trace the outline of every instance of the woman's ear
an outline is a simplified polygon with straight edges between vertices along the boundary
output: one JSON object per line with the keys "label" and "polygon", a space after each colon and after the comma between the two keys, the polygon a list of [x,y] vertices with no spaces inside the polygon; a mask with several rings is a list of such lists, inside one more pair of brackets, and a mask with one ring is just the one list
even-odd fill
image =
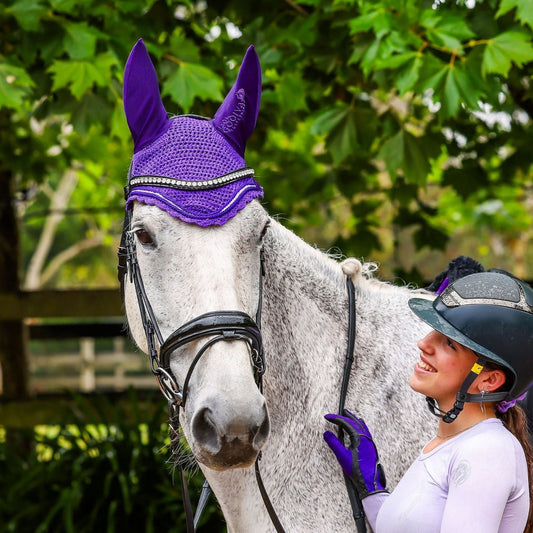
{"label": "woman's ear", "polygon": [[480,392],[483,390],[486,392],[493,392],[497,390],[506,382],[506,378],[505,373],[501,370],[497,369],[495,370],[487,370],[481,373],[479,377],[480,378],[477,385]]}

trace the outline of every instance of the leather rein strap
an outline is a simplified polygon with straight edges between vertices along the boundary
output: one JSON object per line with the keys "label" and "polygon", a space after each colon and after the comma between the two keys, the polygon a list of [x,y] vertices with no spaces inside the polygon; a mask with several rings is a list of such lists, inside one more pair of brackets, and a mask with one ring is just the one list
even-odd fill
{"label": "leather rein strap", "polygon": [[[338,413],[342,415],[344,410],[349,381],[354,360],[354,350],[356,331],[356,313],[355,290],[353,282],[348,275],[346,281],[348,296],[348,339],[346,357],[345,361],[339,402]],[[345,483],[358,533],[366,533],[366,528],[365,515],[361,500],[356,489],[348,477],[344,475]],[[343,443],[343,429],[339,427],[338,436]]]}

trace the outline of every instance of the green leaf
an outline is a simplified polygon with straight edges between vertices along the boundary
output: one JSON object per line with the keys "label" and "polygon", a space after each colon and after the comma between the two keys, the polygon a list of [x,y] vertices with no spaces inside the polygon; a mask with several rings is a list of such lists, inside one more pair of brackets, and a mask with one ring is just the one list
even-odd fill
{"label": "green leaf", "polygon": [[318,115],[311,128],[310,133],[319,135],[328,134],[326,145],[332,155],[334,163],[338,165],[349,155],[355,150],[358,144],[356,114],[355,110],[348,106],[344,106],[328,109]]}
{"label": "green leaf", "polygon": [[384,29],[386,20],[384,16],[386,10],[384,8],[380,8],[350,20],[349,23],[350,32],[352,35],[360,32],[364,32],[373,29],[377,32]]}
{"label": "green leaf", "polygon": [[331,108],[323,111],[319,114],[310,129],[310,133],[320,135],[325,134],[332,130],[337,124],[342,121],[346,113],[346,107],[341,107]]}
{"label": "green leaf", "polygon": [[442,107],[442,114],[444,118],[455,116],[458,112],[461,101],[460,89],[457,83],[455,75],[455,65],[448,65],[446,68],[446,75],[444,79],[444,85],[442,89],[442,95],[441,99]]}
{"label": "green leaf", "polygon": [[385,163],[388,172],[392,179],[397,175],[397,171],[401,168],[404,159],[403,152],[403,130],[400,130],[392,137],[385,141],[378,155],[378,159],[382,159]]}
{"label": "green leaf", "polygon": [[128,127],[122,106],[116,106],[112,112],[111,121],[111,129],[110,134],[116,136],[125,141],[129,141],[130,137],[130,131]]}
{"label": "green leaf", "polygon": [[308,109],[305,97],[306,97],[307,91],[306,82],[303,80],[301,72],[289,72],[282,75],[279,83],[276,88],[276,95],[277,95],[280,108],[287,112],[293,111],[304,110]]}
{"label": "green leaf", "polygon": [[327,146],[332,154],[333,160],[336,165],[340,164],[347,157],[357,149],[358,142],[357,139],[357,132],[356,115],[354,109],[348,108],[343,118],[339,123],[332,131],[328,137]]}
{"label": "green leaf", "polygon": [[494,17],[498,18],[509,12],[512,9],[516,8],[515,18],[525,24],[529,25],[533,30],[533,12],[532,5],[530,0],[502,0],[498,11]]}
{"label": "green leaf", "polygon": [[47,7],[40,4],[39,0],[16,0],[13,4],[6,9],[6,12],[12,14],[23,29],[27,31],[38,31],[40,19],[43,14],[47,13],[48,9]]}
{"label": "green leaf", "polygon": [[50,0],[50,4],[55,11],[63,13],[69,13],[72,17],[72,11],[75,6],[79,5],[79,0]]}
{"label": "green leaf", "polygon": [[456,80],[460,90],[462,100],[471,110],[475,110],[479,109],[479,103],[485,95],[487,89],[486,84],[480,74],[479,67],[476,70],[472,64],[467,61],[457,64],[454,72]]}
{"label": "green leaf", "polygon": [[56,60],[48,70],[54,77],[52,89],[54,91],[62,88],[69,87],[72,94],[79,100],[94,84],[101,86],[108,86],[111,82],[111,69],[117,62],[115,58],[108,53],[97,55],[93,63],[87,60],[74,60],[70,61]]}
{"label": "green leaf", "polygon": [[404,130],[401,130],[384,143],[377,157],[383,159],[390,175],[394,179],[397,175],[398,171],[402,170],[407,183],[411,183],[421,185],[425,184],[431,169],[430,160],[431,155],[428,150],[423,138],[416,137]]}
{"label": "green leaf", "polygon": [[423,61],[421,54],[415,54],[415,57],[400,69],[397,71],[395,84],[401,96],[412,89],[418,80],[420,71]]}
{"label": "green leaf", "polygon": [[451,50],[458,50],[462,48],[462,42],[475,36],[469,27],[464,17],[459,15],[442,12],[438,16],[434,11],[426,10],[421,20],[421,25],[426,28],[427,38],[433,43]]}
{"label": "green leaf", "polygon": [[419,85],[419,90],[423,90],[432,89],[434,100],[441,102],[442,108],[440,113],[443,118],[451,117],[457,115],[461,102],[471,109],[477,109],[479,100],[483,97],[485,90],[480,77],[472,70],[470,65],[466,65],[457,61],[451,65],[451,63],[443,64],[442,68],[434,73],[431,77]]}
{"label": "green leaf", "polygon": [[381,42],[380,38],[375,38],[371,43],[366,49],[362,56],[361,61],[361,65],[365,77],[368,77],[370,73],[373,69],[376,62],[379,56]]}
{"label": "green leaf", "polygon": [[449,240],[449,236],[441,230],[432,226],[424,220],[416,230],[413,236],[417,249],[421,249],[426,246],[431,249],[444,250]]}
{"label": "green leaf", "polygon": [[506,77],[513,62],[518,68],[528,62],[533,60],[533,48],[530,37],[526,34],[515,31],[507,31],[489,40],[485,48],[483,56],[482,70],[483,74],[490,73],[500,74]]}
{"label": "green leaf", "polygon": [[193,63],[197,64],[201,62],[200,53],[198,47],[189,39],[184,34],[182,27],[177,27],[172,34],[170,38],[169,48],[175,57],[184,62]]}
{"label": "green leaf", "polygon": [[420,71],[420,75],[418,87],[418,91],[422,93],[430,89],[435,93],[441,90],[448,71],[448,63],[435,58],[433,55],[423,55],[424,60]]}
{"label": "green leaf", "polygon": [[66,32],[63,43],[66,51],[72,59],[85,59],[94,56],[97,38],[102,35],[99,31],[92,27],[89,27],[85,21],[80,23],[68,23],[66,26]]}
{"label": "green leaf", "polygon": [[404,156],[403,169],[407,183],[415,183],[420,185],[424,185],[430,172],[431,168],[426,146],[423,138],[416,137],[404,131]]}
{"label": "green leaf", "polygon": [[460,197],[465,200],[471,195],[483,188],[487,188],[489,184],[487,174],[477,160],[466,160],[461,168],[452,167],[446,168],[443,174],[443,183],[446,185],[451,185]]}
{"label": "green leaf", "polygon": [[22,105],[24,97],[34,85],[33,81],[24,69],[5,63],[0,63],[0,109],[3,107],[19,110]]}
{"label": "green leaf", "polygon": [[409,51],[411,52],[406,52],[392,55],[388,57],[380,59],[377,61],[375,66],[376,70],[385,69],[395,69],[400,67],[411,61],[415,60],[419,54],[414,51]]}
{"label": "green leaf", "polygon": [[183,63],[177,69],[166,81],[163,86],[162,94],[171,96],[174,101],[180,105],[185,112],[189,111],[195,98],[202,100],[211,100],[220,101],[223,97],[221,92],[222,86],[222,80],[211,70],[203,65],[191,63]]}

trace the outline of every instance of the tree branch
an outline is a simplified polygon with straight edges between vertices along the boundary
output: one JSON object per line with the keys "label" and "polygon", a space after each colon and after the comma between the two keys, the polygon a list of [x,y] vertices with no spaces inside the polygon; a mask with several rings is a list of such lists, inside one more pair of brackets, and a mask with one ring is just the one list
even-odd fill
{"label": "tree branch", "polygon": [[50,251],[53,242],[57,227],[65,215],[61,212],[67,205],[77,183],[78,177],[76,171],[71,168],[64,173],[61,179],[58,187],[53,194],[51,201],[51,213],[47,219],[44,226],[37,246],[30,261],[27,272],[24,285],[26,289],[37,289],[41,284],[41,271]]}
{"label": "tree branch", "polygon": [[40,286],[45,285],[56,273],[64,264],[84,250],[98,246],[102,244],[104,239],[104,235],[101,233],[93,237],[80,241],[64,250],[53,258],[40,276]]}
{"label": "tree branch", "polygon": [[307,11],[297,4],[292,0],[286,0],[284,1],[288,4],[299,13],[307,17],[309,14]]}

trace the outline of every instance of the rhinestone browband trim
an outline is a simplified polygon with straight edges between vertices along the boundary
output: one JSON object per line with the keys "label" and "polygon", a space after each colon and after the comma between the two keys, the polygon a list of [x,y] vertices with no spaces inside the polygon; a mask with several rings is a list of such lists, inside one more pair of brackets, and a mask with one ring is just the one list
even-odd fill
{"label": "rhinestone browband trim", "polygon": [[128,185],[128,191],[137,186],[153,186],[166,187],[181,190],[205,190],[214,189],[245,178],[254,176],[254,169],[247,167],[237,170],[219,177],[207,180],[196,181],[188,180],[182,180],[160,176],[136,176],[130,179]]}

